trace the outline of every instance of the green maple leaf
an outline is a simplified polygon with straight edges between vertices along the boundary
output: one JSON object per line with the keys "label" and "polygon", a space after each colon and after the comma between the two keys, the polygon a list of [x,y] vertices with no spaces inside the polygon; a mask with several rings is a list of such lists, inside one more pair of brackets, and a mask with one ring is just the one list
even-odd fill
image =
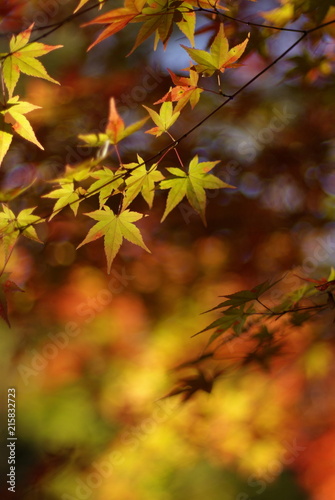
{"label": "green maple leaf", "polygon": [[[274,24],[279,27],[283,27],[284,26],[295,18],[295,11],[294,13],[295,8],[293,3],[289,2],[281,2],[282,4],[281,6],[276,8],[272,10],[260,12],[259,15],[263,17],[267,21]],[[318,7],[328,2],[318,2]]]}
{"label": "green maple leaf", "polygon": [[150,208],[152,207],[155,190],[155,183],[163,180],[164,178],[163,174],[157,170],[157,164],[153,165],[147,170],[142,158],[138,155],[137,158],[139,163],[133,163],[125,166],[125,168],[130,168],[134,169],[131,173],[129,178],[126,181],[126,186],[123,204],[123,210],[136,198],[140,192]]}
{"label": "green maple leaf", "polygon": [[179,11],[182,18],[181,21],[177,22],[176,23],[178,27],[182,32],[189,40],[193,48],[194,45],[194,35],[196,24],[196,15],[192,8],[191,4],[187,2],[183,2],[180,7]]}
{"label": "green maple leaf", "polygon": [[81,197],[85,194],[85,190],[81,187],[76,187],[75,182],[60,182],[61,187],[43,196],[47,198],[57,199],[57,200],[54,206],[53,212],[49,219],[50,220],[64,208],[68,205],[76,216],[80,202],[84,199]]}
{"label": "green maple leaf", "polygon": [[138,34],[134,45],[129,55],[148,38],[154,33],[155,33],[154,51],[156,48],[160,39],[165,47],[168,40],[171,35],[173,28],[173,24],[175,9],[170,8],[170,0],[157,0],[147,7],[142,8],[142,14],[137,15],[134,21],[139,22],[143,22]]}
{"label": "green maple leaf", "polygon": [[249,40],[249,35],[242,43],[237,45],[229,50],[229,45],[224,33],[223,24],[221,24],[218,32],[210,48],[210,52],[198,49],[189,48],[183,45],[181,45],[187,52],[192,59],[197,63],[194,67],[195,70],[205,76],[211,76],[217,72],[223,72],[226,68],[234,66],[236,62],[242,55]]}
{"label": "green maple leaf", "polygon": [[[19,101],[19,96],[15,96],[7,101],[5,109],[1,110],[0,113],[4,116],[5,122],[10,123],[13,130],[25,139],[33,143],[43,150],[44,149],[37,139],[30,123],[24,115],[36,109],[40,109],[40,107],[24,101]],[[13,135],[3,130],[0,137],[0,164],[11,143],[12,137]]]}
{"label": "green maple leaf", "polygon": [[156,50],[159,40],[163,43],[165,49],[172,32],[175,23],[181,31],[189,40],[193,47],[194,43],[194,34],[196,22],[196,17],[190,2],[185,2],[181,0],[155,0],[147,2],[149,5],[141,9],[142,12],[132,18],[131,22],[143,22],[133,48],[130,54],[151,35],[155,32],[154,50]]}
{"label": "green maple leaf", "polygon": [[237,336],[242,333],[245,324],[247,320],[249,315],[255,311],[252,306],[248,307],[245,311],[245,303],[240,306],[235,308],[230,308],[224,312],[222,317],[217,320],[213,322],[207,327],[200,331],[195,336],[214,328],[218,329],[211,335],[207,345],[210,345],[214,340],[220,336],[226,331],[232,328]]}
{"label": "green maple leaf", "polygon": [[281,278],[273,282],[267,280],[259,284],[252,289],[243,290],[229,295],[223,296],[227,299],[208,311],[208,312],[224,307],[238,307],[247,303],[248,302],[257,300],[261,295],[265,293],[281,281]]}
{"label": "green maple leaf", "polygon": [[168,101],[169,102],[163,102],[160,108],[159,114],[155,111],[148,107],[143,105],[143,106],[148,112],[150,116],[154,122],[157,126],[152,128],[145,132],[156,136],[157,137],[161,135],[169,129],[175,122],[181,113],[179,111],[175,111],[174,112],[172,102]]}
{"label": "green maple leaf", "polygon": [[83,181],[90,177],[92,168],[98,164],[98,160],[90,159],[74,166],[66,165],[65,171],[62,177],[55,179],[50,182],[57,182],[63,184],[67,183],[71,183],[72,181],[79,182]]}
{"label": "green maple leaf", "polygon": [[121,246],[123,239],[125,239],[149,252],[149,250],[143,241],[141,233],[134,223],[136,221],[142,218],[144,216],[140,213],[128,211],[128,209],[117,215],[108,207],[104,206],[102,210],[98,210],[84,214],[99,222],[92,227],[83,241],[77,248],[78,248],[103,236],[104,238],[104,245],[107,262],[108,273],[110,272],[112,263]]}
{"label": "green maple leaf", "polygon": [[160,186],[161,189],[170,189],[167,200],[165,211],[161,220],[162,222],[166,217],[180,202],[186,196],[192,207],[198,212],[206,226],[205,212],[206,202],[206,196],[205,189],[232,188],[234,187],[224,182],[214,175],[208,173],[219,161],[207,162],[198,163],[198,157],[197,155],[190,161],[188,174],[179,168],[166,168],[175,177],[161,181]]}
{"label": "green maple leaf", "polygon": [[5,257],[5,261],[7,261],[18,237],[22,235],[28,238],[41,243],[39,238],[33,225],[43,222],[41,218],[32,214],[32,213],[36,207],[24,209],[17,216],[4,204],[2,204],[2,212],[0,212],[0,236],[4,250]]}
{"label": "green maple leaf", "polygon": [[38,77],[57,84],[60,83],[49,76],[41,62],[36,58],[46,54],[58,48],[62,47],[62,45],[52,46],[46,45],[42,43],[36,42],[29,43],[29,41],[34,24],[34,22],[29,28],[16,36],[12,36],[10,43],[10,52],[7,54],[2,54],[3,58],[2,67],[4,81],[8,90],[9,96],[11,98],[21,72],[34,77]]}
{"label": "green maple leaf", "polygon": [[14,135],[9,132],[5,131],[0,131],[0,166],[1,164],[3,159],[6,154],[7,153],[12,141],[13,136]]}
{"label": "green maple leaf", "polygon": [[[33,143],[43,150],[44,148],[37,139],[29,121],[25,116],[28,113],[36,109],[40,109],[40,107],[24,101],[19,101],[19,96],[14,96],[7,100],[5,108],[0,111],[3,116],[6,123],[11,124],[13,130],[25,139]],[[12,141],[13,135],[9,130],[9,126],[4,124],[2,125],[8,129],[0,131],[0,165],[7,152]]]}
{"label": "green maple leaf", "polygon": [[118,192],[117,188],[123,183],[122,173],[120,170],[116,175],[108,168],[104,167],[104,168],[91,173],[91,176],[97,180],[88,188],[87,193],[97,194],[99,191],[99,198],[100,208],[106,203],[106,199],[110,197],[113,193],[113,191]]}

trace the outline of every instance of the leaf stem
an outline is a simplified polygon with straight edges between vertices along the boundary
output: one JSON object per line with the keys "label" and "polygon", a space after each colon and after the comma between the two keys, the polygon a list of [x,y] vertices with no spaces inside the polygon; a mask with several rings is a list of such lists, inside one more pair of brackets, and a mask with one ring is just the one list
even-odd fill
{"label": "leaf stem", "polygon": [[[180,164],[183,168],[185,168],[184,164],[175,146],[173,149],[174,150]],[[166,131],[166,132],[173,141],[175,142],[175,140],[172,135],[171,135],[169,131]]]}
{"label": "leaf stem", "polygon": [[114,148],[119,162],[119,168],[123,169],[123,164],[120,154],[119,149],[117,144],[114,144]]}

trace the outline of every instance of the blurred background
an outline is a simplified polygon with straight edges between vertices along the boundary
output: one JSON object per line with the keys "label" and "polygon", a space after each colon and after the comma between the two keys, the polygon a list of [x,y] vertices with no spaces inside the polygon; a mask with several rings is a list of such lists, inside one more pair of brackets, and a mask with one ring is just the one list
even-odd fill
{"label": "blurred background", "polygon": [[[190,338],[219,316],[215,313],[201,314],[220,302],[219,296],[250,288],[267,279],[286,277],[277,287],[279,298],[303,284],[296,275],[310,279],[327,278],[334,261],[335,244],[334,101],[334,24],[314,33],[267,73],[178,145],[178,153],[186,163],[197,153],[202,161],[221,160],[214,173],[237,189],[208,192],[207,228],[185,200],[160,225],[167,194],[158,190],[152,211],[137,197],[131,209],[149,214],[139,225],[151,255],[125,241],[108,276],[102,239],[76,250],[90,224],[82,214],[99,208],[95,196],[83,202],[77,219],[68,208],[38,229],[44,245],[23,238],[15,249],[7,267],[13,281],[25,291],[7,295],[11,329],[1,320],[1,385],[5,399],[8,386],[17,388],[17,496],[23,500],[115,499],[120,500],[197,500],[302,499],[335,500],[334,351],[334,324],[329,316],[282,333],[287,340],[286,355],[265,370],[253,365],[218,378],[212,388],[198,392],[184,403],[180,395],[164,398],[180,377],[196,376],[194,365],[178,371],[174,368],[204,353],[209,333]],[[10,205],[15,212],[34,205],[42,216],[52,208],[52,200],[43,197],[66,166],[78,164],[93,154],[79,142],[77,134],[103,132],[112,96],[127,125],[147,115],[142,105],[152,107],[173,85],[166,68],[178,73],[190,63],[180,44],[190,45],[181,32],[175,32],[165,52],[160,45],[154,53],[152,37],[127,58],[139,28],[135,23],[87,52],[100,27],[80,27],[98,15],[96,8],[65,23],[43,41],[65,46],[42,59],[50,75],[62,85],[22,76],[16,91],[28,101],[43,107],[29,116],[44,152],[16,137],[0,171],[2,193],[33,183],[31,187]],[[249,29],[252,35],[240,68],[227,70],[222,77],[222,91],[230,95],[293,43],[298,34],[253,28],[229,21],[224,27],[231,46],[244,40]],[[9,1],[0,3],[1,52],[7,52],[9,38],[34,22],[36,28],[57,23],[71,14],[78,2],[55,0]],[[335,18],[335,7],[319,8],[301,3],[299,16],[297,2],[245,1],[229,4],[231,15],[251,21],[286,25],[282,9],[288,4],[295,27],[310,26]],[[221,103],[215,79],[203,78],[199,84],[210,91],[202,93],[199,106],[186,108],[170,132],[177,138]],[[170,142],[165,136],[156,139],[140,130],[119,145],[123,163],[133,162],[137,154],[147,160]],[[204,15],[199,20],[196,48],[206,48],[216,29],[212,17]],[[233,363],[243,355],[243,343],[236,343],[225,355]],[[210,378],[226,361],[217,358],[206,365],[205,375]],[[173,151],[160,164],[163,168],[177,165]],[[6,453],[0,453],[4,478],[8,469]],[[102,13],[122,4],[107,1]],[[0,487],[4,499],[8,495],[7,484]],[[2,405],[2,420],[6,420],[6,408]]]}

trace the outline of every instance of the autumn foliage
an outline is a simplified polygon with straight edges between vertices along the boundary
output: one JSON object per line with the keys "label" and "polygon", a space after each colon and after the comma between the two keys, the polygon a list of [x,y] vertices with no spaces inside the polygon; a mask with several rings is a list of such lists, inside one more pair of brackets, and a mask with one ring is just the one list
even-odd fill
{"label": "autumn foliage", "polygon": [[[0,314],[7,370],[22,393],[24,447],[19,486],[24,499],[35,493],[47,499],[73,500],[88,491],[87,498],[128,500],[202,498],[205,485],[214,484],[210,499],[289,498],[332,500],[335,470],[329,452],[335,445],[332,402],[334,347],[334,172],[334,2],[284,0],[269,2],[266,10],[255,0],[224,1],[202,0],[150,0],[51,2],[11,0],[0,6],[1,23],[0,230],[1,249]],[[139,463],[150,460],[153,469],[139,473],[134,491],[129,486]],[[117,477],[104,471],[109,468],[120,467]],[[38,419],[45,432],[31,431]],[[116,446],[120,461],[109,458]],[[143,429],[141,422],[149,422],[154,431]],[[92,473],[102,481],[94,487]],[[220,496],[227,482],[227,496]]]}

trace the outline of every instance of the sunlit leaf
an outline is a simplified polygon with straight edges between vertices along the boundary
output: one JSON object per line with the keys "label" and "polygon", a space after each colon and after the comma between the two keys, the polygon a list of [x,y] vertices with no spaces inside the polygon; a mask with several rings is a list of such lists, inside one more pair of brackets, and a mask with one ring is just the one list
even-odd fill
{"label": "sunlit leaf", "polygon": [[0,131],[0,166],[2,162],[4,157],[8,151],[9,148],[12,141],[13,135],[9,133],[4,131]]}
{"label": "sunlit leaf", "polygon": [[192,11],[192,5],[188,2],[183,2],[179,11],[181,12],[182,17],[181,21],[176,23],[178,27],[182,32],[189,40],[192,46],[194,46],[194,35],[196,23],[196,17],[195,12]]}
{"label": "sunlit leaf", "polygon": [[[19,96],[15,96],[10,99],[8,99],[6,107],[2,110],[0,112],[4,117],[5,122],[11,124],[13,130],[25,139],[37,145],[40,149],[44,149],[43,147],[37,139],[30,123],[24,115],[40,107],[24,101],[19,101]],[[8,150],[12,139],[12,134],[6,131],[0,131],[0,164]]]}
{"label": "sunlit leaf", "polygon": [[264,11],[259,13],[265,20],[277,26],[282,27],[286,25],[287,23],[291,21],[294,16],[294,7],[293,3],[289,2],[285,2],[279,7],[268,11]]}
{"label": "sunlit leaf", "polygon": [[[102,41],[120,31],[128,25],[131,22],[141,13],[142,9],[146,2],[146,0],[125,0],[125,6],[110,11],[97,17],[97,18],[82,25],[85,26],[96,24],[103,24],[107,26],[93,43],[89,46],[88,50],[89,50]],[[77,7],[76,11],[83,5],[81,1],[81,5]],[[87,0],[84,0],[86,4]]]}
{"label": "sunlit leaf", "polygon": [[28,75],[44,79],[57,84],[60,83],[49,76],[41,62],[36,58],[46,54],[62,46],[63,45],[51,46],[38,42],[28,43],[34,26],[33,23],[28,29],[16,36],[13,35],[10,41],[10,52],[6,55],[2,64],[3,76],[10,97],[12,97],[13,93],[21,72]]}
{"label": "sunlit leaf", "polygon": [[[131,171],[130,175],[126,180],[126,188],[124,193],[123,210],[141,193],[150,208],[152,208],[155,190],[155,183],[163,180],[164,178],[163,174],[157,170],[157,164],[153,164],[148,171],[142,158],[138,155],[138,163],[131,164]],[[126,169],[130,166],[124,165]]]}
{"label": "sunlit leaf", "polygon": [[187,52],[193,60],[197,63],[194,68],[197,72],[206,76],[211,76],[217,72],[224,72],[225,69],[234,65],[237,60],[241,57],[249,40],[250,34],[248,36],[241,44],[237,45],[229,50],[228,41],[224,33],[223,24],[220,24],[220,28],[210,48],[209,52],[203,50],[190,48],[183,45],[181,45]]}
{"label": "sunlit leaf", "polygon": [[173,108],[172,102],[162,102],[159,113],[146,106],[142,105],[148,112],[150,116],[154,122],[157,126],[152,128],[145,132],[156,136],[157,137],[161,135],[169,129],[173,125],[180,115],[179,111],[176,112]]}
{"label": "sunlit leaf", "polygon": [[89,193],[95,194],[99,193],[99,198],[100,208],[105,204],[107,199],[111,196],[114,191],[119,192],[117,189],[124,182],[120,171],[116,174],[111,170],[105,167],[104,168],[96,171],[91,174],[92,177],[97,180],[91,184],[87,191],[88,195]]}
{"label": "sunlit leaf", "polygon": [[22,235],[37,242],[41,242],[33,225],[43,222],[43,219],[31,213],[36,209],[34,208],[27,208],[19,212],[17,217],[7,205],[2,204],[2,212],[0,212],[0,237],[3,248],[4,248],[5,260],[7,260],[15,244],[18,237]]}
{"label": "sunlit leaf", "polygon": [[123,239],[125,239],[149,252],[150,251],[143,241],[141,233],[134,223],[143,217],[143,215],[136,212],[132,212],[127,209],[118,215],[113,212],[109,207],[104,206],[102,210],[98,210],[85,214],[98,222],[92,227],[83,241],[77,248],[79,248],[83,245],[96,240],[101,237],[104,237],[104,244],[107,261],[107,266],[108,272],[110,272],[112,263],[121,246]]}
{"label": "sunlit leaf", "polygon": [[53,211],[49,219],[50,220],[64,208],[69,206],[76,216],[81,201],[83,200],[83,196],[86,192],[81,186],[77,187],[73,181],[71,182],[66,182],[61,183],[61,187],[43,196],[43,197],[55,199],[57,200],[54,206]]}
{"label": "sunlit leaf", "polygon": [[175,86],[159,100],[154,103],[155,104],[163,103],[167,101],[176,102],[177,100],[177,104],[175,108],[175,112],[180,111],[189,101],[192,108],[193,109],[199,101],[200,95],[203,91],[203,89],[197,87],[198,82],[199,78],[199,74],[195,71],[191,69],[189,78],[185,77],[180,77],[176,75],[170,70],[168,70],[171,76],[173,82]]}
{"label": "sunlit leaf", "polygon": [[168,196],[165,210],[161,220],[163,221],[170,212],[179,204],[182,199],[186,196],[192,207],[198,212],[206,226],[205,212],[206,202],[206,196],[205,189],[234,188],[209,172],[219,161],[209,162],[198,162],[198,156],[194,156],[189,165],[189,169],[187,173],[179,168],[166,168],[175,177],[161,181],[160,189],[170,189]]}

